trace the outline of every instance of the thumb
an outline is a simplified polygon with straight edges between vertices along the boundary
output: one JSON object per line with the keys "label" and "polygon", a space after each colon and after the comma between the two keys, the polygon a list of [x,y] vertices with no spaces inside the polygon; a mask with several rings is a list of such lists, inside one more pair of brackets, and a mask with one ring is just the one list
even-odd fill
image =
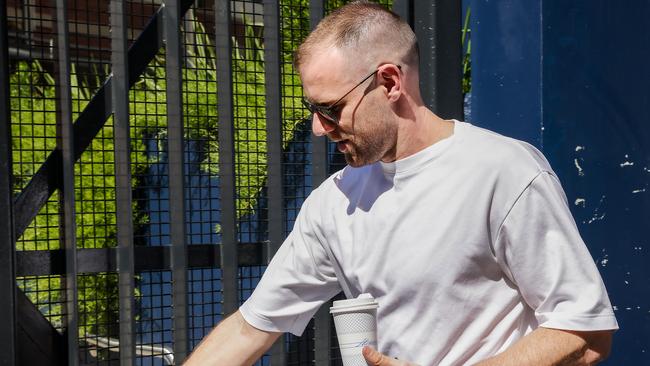
{"label": "thumb", "polygon": [[369,366],[397,366],[399,365],[398,361],[387,356],[381,353],[370,347],[366,346],[362,349],[362,354],[366,361]]}

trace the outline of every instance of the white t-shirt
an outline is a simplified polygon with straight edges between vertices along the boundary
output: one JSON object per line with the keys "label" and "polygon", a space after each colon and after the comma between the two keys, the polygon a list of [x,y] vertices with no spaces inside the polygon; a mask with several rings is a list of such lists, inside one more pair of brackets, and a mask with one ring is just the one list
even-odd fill
{"label": "white t-shirt", "polygon": [[[601,330],[618,328],[606,291],[598,271],[577,229],[558,179],[541,153],[530,145],[462,122],[455,122],[454,135],[395,163],[378,163],[358,168],[347,167],[330,177],[306,199],[292,231],[272,261],[254,292],[239,310],[248,323],[261,330],[290,332],[299,336],[318,308],[343,288],[349,287],[348,297],[370,292],[378,301],[378,348],[388,355],[423,365],[463,365],[479,361],[502,351],[515,341],[539,326],[575,330]],[[336,278],[337,269],[345,278]]]}

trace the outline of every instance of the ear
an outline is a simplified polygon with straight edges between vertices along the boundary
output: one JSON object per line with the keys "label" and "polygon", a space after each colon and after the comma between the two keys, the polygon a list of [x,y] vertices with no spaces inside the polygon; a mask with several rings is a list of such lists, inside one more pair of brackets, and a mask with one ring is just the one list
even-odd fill
{"label": "ear", "polygon": [[396,102],[400,97],[402,93],[402,87],[403,75],[400,69],[397,65],[391,64],[381,65],[378,72],[378,77],[379,83],[383,86],[386,96],[390,102]]}

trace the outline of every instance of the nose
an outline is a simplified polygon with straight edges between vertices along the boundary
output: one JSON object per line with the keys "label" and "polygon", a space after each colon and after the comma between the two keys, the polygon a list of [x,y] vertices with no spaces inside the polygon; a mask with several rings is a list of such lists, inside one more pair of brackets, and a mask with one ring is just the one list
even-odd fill
{"label": "nose", "polygon": [[320,117],[318,113],[314,113],[312,116],[312,131],[314,135],[319,136],[323,136],[333,131],[337,126],[332,122],[328,121],[324,118]]}

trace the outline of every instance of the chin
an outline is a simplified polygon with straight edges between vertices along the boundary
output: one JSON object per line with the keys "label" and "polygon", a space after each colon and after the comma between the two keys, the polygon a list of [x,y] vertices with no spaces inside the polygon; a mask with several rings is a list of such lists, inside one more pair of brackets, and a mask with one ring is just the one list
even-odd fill
{"label": "chin", "polygon": [[359,167],[365,164],[358,160],[356,156],[346,153],[344,153],[344,156],[347,164],[352,167]]}
{"label": "chin", "polygon": [[356,168],[371,164],[374,163],[357,155],[348,154],[344,154],[345,159],[347,164],[352,167]]}

